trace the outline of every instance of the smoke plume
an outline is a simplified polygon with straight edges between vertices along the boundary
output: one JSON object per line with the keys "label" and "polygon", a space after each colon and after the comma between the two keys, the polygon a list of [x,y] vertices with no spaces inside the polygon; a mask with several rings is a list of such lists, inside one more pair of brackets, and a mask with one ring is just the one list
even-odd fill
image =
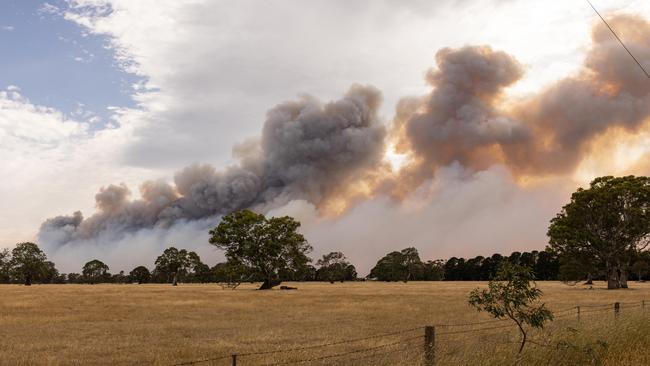
{"label": "smoke plume", "polygon": [[[208,165],[192,165],[176,173],[173,185],[163,181],[146,182],[140,186],[140,198],[133,200],[126,185],[108,185],[95,195],[97,212],[85,219],[80,212],[46,220],[40,228],[39,240],[47,246],[56,248],[77,243],[125,243],[150,231],[163,239],[165,230],[183,233],[183,225],[191,225],[195,234],[215,223],[221,215],[246,207],[269,213],[301,201],[320,213],[341,213],[358,200],[380,194],[367,202],[385,199],[380,193],[391,192],[393,197],[408,200],[425,184],[435,185],[436,174],[451,166],[466,175],[489,171],[496,165],[503,166],[516,179],[521,176],[543,177],[571,173],[594,148],[593,141],[613,131],[637,132],[650,117],[650,83],[605,26],[600,23],[593,28],[593,43],[579,72],[563,79],[522,101],[506,103],[504,91],[523,77],[523,67],[511,55],[483,46],[439,50],[435,59],[437,67],[427,72],[426,79],[433,89],[426,96],[405,98],[398,104],[389,136],[377,114],[381,98],[379,91],[372,87],[355,85],[339,100],[324,104],[309,96],[283,103],[268,111],[260,138],[237,145],[233,150],[238,163],[222,170]],[[619,15],[610,20],[640,62],[650,67],[650,23],[636,16]],[[383,161],[388,139],[395,143],[398,151],[410,157],[409,164],[394,174]]]}
{"label": "smoke plume", "polygon": [[[636,131],[650,115],[650,82],[605,26],[599,23],[592,31],[593,44],[579,73],[563,79],[532,97],[515,105],[506,105],[501,97],[504,89],[523,77],[522,68],[514,58],[502,52],[494,51],[489,47],[465,47],[457,50],[443,49],[436,54],[437,69],[427,72],[427,80],[434,89],[429,95],[419,98],[405,98],[399,103],[394,121],[395,137],[399,151],[412,155],[412,163],[405,168],[400,178],[400,190],[411,189],[433,175],[436,170],[453,162],[458,162],[467,167],[482,170],[494,164],[507,164],[514,174],[534,176],[571,173],[591,150],[590,142],[596,137],[618,128],[630,131]],[[634,16],[618,15],[610,21],[642,64],[650,65],[650,24],[645,20]]]}
{"label": "smoke plume", "polygon": [[382,167],[384,147],[385,129],[376,116],[381,100],[380,92],[374,88],[354,85],[342,99],[323,105],[314,98],[306,96],[297,101],[280,104],[268,112],[258,147],[251,142],[237,146],[234,151],[240,163],[221,171],[209,165],[192,165],[175,174],[173,186],[163,181],[146,182],[140,186],[141,199],[129,200],[130,192],[126,185],[110,185],[101,189],[95,197],[97,212],[85,220],[79,211],[70,216],[61,216],[49,219],[42,224],[38,238],[52,247],[82,240],[87,240],[113,233],[118,239],[125,234],[146,228],[169,227],[177,223],[219,216],[242,208],[254,208],[264,211],[296,199],[302,199],[319,206],[335,195],[354,195],[348,188],[371,177]]}

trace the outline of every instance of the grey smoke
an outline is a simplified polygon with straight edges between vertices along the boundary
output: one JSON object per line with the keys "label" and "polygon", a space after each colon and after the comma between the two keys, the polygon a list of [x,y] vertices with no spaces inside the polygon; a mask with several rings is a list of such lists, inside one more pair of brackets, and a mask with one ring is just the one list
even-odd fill
{"label": "grey smoke", "polygon": [[484,169],[497,162],[489,148],[529,139],[529,129],[520,122],[511,118],[494,106],[499,99],[504,88],[518,80],[523,74],[522,66],[511,56],[501,51],[494,51],[489,46],[468,47],[458,49],[442,49],[436,55],[437,68],[429,71],[426,78],[429,84],[434,88],[429,95],[419,98],[408,98],[401,101],[394,121],[397,137],[398,149],[404,152],[410,152],[416,157],[415,164],[403,173],[405,180],[413,179],[412,185],[416,186],[424,180],[430,178],[437,169],[455,162],[471,168]]}
{"label": "grey smoke", "polygon": [[46,220],[39,230],[39,240],[53,248],[70,243],[102,237],[108,242],[120,239],[125,235],[143,229],[170,227],[178,223],[216,217],[236,210],[247,208],[267,210],[297,199],[305,200],[317,206],[334,194],[339,194],[349,184],[371,175],[381,166],[384,151],[385,129],[376,115],[381,101],[380,92],[373,87],[355,85],[339,100],[324,104],[309,96],[303,96],[297,101],[282,103],[269,111],[258,143],[249,141],[236,147],[235,154],[239,159],[239,164],[220,170],[208,165],[192,165],[175,174],[173,186],[163,181],[146,182],[140,187],[141,199],[129,200],[130,192],[125,185],[110,185],[101,189],[95,196],[97,212],[85,220],[79,211],[70,216],[60,216]]}
{"label": "grey smoke", "polygon": [[[598,22],[592,33],[593,42],[582,68],[577,74],[565,78],[514,106],[500,107],[502,90],[520,79],[523,74],[521,66],[513,57],[485,46],[440,50],[436,56],[437,68],[428,72],[427,80],[433,88],[430,94],[419,98],[405,98],[399,103],[394,121],[394,131],[398,149],[413,155],[415,161],[404,170],[399,178],[397,191],[403,195],[434,175],[437,169],[455,162],[476,170],[483,170],[495,164],[506,164],[515,175],[539,176],[571,173],[590,151],[592,139],[617,128],[635,132],[650,118],[650,82],[604,25]],[[642,63],[650,66],[650,22],[636,16],[618,14],[609,21]]]}

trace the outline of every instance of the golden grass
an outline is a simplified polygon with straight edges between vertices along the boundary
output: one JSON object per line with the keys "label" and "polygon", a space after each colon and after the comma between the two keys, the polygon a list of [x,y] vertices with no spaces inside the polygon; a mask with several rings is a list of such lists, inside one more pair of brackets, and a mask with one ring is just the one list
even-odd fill
{"label": "golden grass", "polygon": [[[142,364],[171,365],[182,362],[231,354],[284,349],[352,339],[433,324],[459,323],[490,320],[486,314],[479,314],[467,305],[467,293],[484,282],[428,282],[392,283],[360,282],[356,283],[293,283],[297,291],[254,291],[255,285],[243,285],[236,290],[224,290],[216,285],[70,285],[0,286],[0,365],[125,365]],[[567,314],[542,332],[534,332],[533,338],[536,343],[526,346],[524,364],[557,365],[591,364],[593,359],[605,365],[650,365],[650,314],[643,316],[639,304],[642,299],[647,299],[650,312],[650,284],[631,283],[631,290],[606,291],[599,283],[591,291],[580,285],[573,287],[554,282],[540,282],[539,286],[545,293],[543,300],[552,309],[560,310],[579,304],[584,305],[623,302],[620,320],[615,323],[612,310],[590,313],[583,307],[582,322],[577,323],[573,310],[557,315]],[[239,356],[238,365],[254,365],[319,357],[373,347],[381,347],[371,352],[362,352],[298,365],[402,365],[421,364],[423,330],[419,329],[402,334],[316,349],[257,356]],[[436,327],[436,364],[480,364],[491,365],[512,364],[517,347],[517,333],[511,328],[442,335],[446,332],[477,328],[452,328]],[[229,359],[200,364],[229,365]],[[382,346],[413,337],[419,338],[391,346]],[[478,327],[495,327],[494,323]]]}

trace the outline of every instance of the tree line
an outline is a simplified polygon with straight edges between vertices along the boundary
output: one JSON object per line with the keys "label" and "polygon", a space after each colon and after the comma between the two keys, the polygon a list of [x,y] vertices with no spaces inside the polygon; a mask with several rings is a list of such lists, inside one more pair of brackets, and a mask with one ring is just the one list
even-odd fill
{"label": "tree line", "polygon": [[[567,281],[585,278],[581,267],[577,267],[571,258],[562,258],[549,247],[545,251],[514,252],[509,255],[478,256],[471,258],[452,257],[446,260],[421,260],[417,248],[409,247],[399,251],[390,252],[380,259],[365,278],[359,278],[355,266],[350,263],[342,252],[332,252],[317,260],[315,266],[307,263],[294,269],[284,269],[278,276],[279,281],[315,281],[336,282],[366,280],[391,281],[487,281],[495,278],[498,271],[505,263],[530,268],[536,280],[560,280]],[[108,265],[97,259],[92,260],[83,265],[79,273],[60,273],[37,245],[32,243],[20,243],[11,252],[6,249],[0,253],[0,283],[44,284],[151,283],[214,283],[238,281],[243,282],[264,282],[264,276],[253,268],[243,265],[236,265],[229,261],[218,263],[211,267],[203,262],[196,252],[170,247],[166,249],[155,260],[152,270],[143,265],[137,266],[127,273],[123,271],[112,274]],[[644,251],[634,263],[631,279],[635,280],[644,279],[650,268],[650,253]],[[591,280],[605,280],[604,273],[593,271]]]}
{"label": "tree line", "polygon": [[[551,220],[548,232],[549,244],[543,251],[514,252],[507,256],[496,254],[489,257],[456,258],[422,261],[417,250],[412,247],[388,253],[377,262],[366,278],[385,281],[457,280],[492,280],[503,263],[529,268],[537,280],[553,280],[574,281],[586,279],[588,283],[596,279],[606,280],[609,288],[626,288],[628,279],[641,279],[650,270],[650,254],[645,250],[650,242],[650,177],[619,177],[603,177],[595,179],[587,189],[579,188],[571,197],[571,201]],[[0,282],[19,283],[100,283],[151,282],[176,284],[180,282],[262,282],[260,289],[269,289],[285,281],[349,281],[358,279],[356,269],[341,252],[333,252],[325,255],[313,265],[309,255],[313,248],[299,231],[300,222],[289,216],[269,218],[249,210],[242,210],[224,216],[218,226],[210,231],[209,243],[225,252],[226,261],[211,267],[205,264],[195,252],[169,247],[154,261],[155,267],[150,271],[146,266],[138,266],[128,273],[109,274],[110,267],[96,258],[83,265],[80,273],[59,274],[53,262],[47,260],[45,253],[35,243],[20,243],[10,252],[6,250],[0,252]]]}

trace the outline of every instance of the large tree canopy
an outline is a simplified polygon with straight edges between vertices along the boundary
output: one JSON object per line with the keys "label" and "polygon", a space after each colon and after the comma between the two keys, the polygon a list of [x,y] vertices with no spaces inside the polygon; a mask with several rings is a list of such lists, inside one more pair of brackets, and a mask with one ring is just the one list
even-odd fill
{"label": "large tree canopy", "polygon": [[95,259],[88,262],[83,266],[82,270],[82,274],[86,282],[93,284],[100,282],[102,282],[108,278],[106,277],[110,277],[110,274],[108,274],[109,267],[104,263],[99,260]]}
{"label": "large tree canopy", "polygon": [[242,210],[224,216],[218,226],[210,232],[210,243],[221,249],[226,251],[226,256],[229,262],[244,265],[252,269],[262,277],[264,281],[260,289],[269,289],[281,282],[280,273],[298,271],[312,260],[306,256],[312,249],[303,235],[298,232],[301,223],[288,216],[267,218],[263,215],[255,213],[249,210]]}
{"label": "large tree canopy", "polygon": [[133,269],[129,274],[129,278],[133,283],[133,281],[138,283],[139,284],[147,283],[149,282],[151,278],[151,274],[149,270],[144,266],[138,266]]}
{"label": "large tree canopy", "polygon": [[34,280],[38,280],[47,269],[45,253],[35,244],[30,242],[18,243],[11,253],[11,258],[9,265],[14,277],[23,281],[25,285],[30,286]]}
{"label": "large tree canopy", "polygon": [[607,275],[608,288],[626,288],[628,271],[632,260],[638,252],[646,247],[650,241],[650,178],[633,176],[619,177],[599,177],[592,181],[588,189],[580,188],[571,196],[571,200],[551,222],[548,232],[551,247],[561,255],[577,258],[591,258],[603,264]]}
{"label": "large tree canopy", "polygon": [[318,269],[316,273],[316,278],[317,280],[333,282],[336,281],[355,280],[358,275],[354,266],[348,262],[346,256],[341,252],[332,252],[325,255],[317,261]]}
{"label": "large tree canopy", "polygon": [[417,249],[409,247],[400,251],[396,251],[389,253],[378,261],[376,265],[372,268],[368,277],[384,281],[430,280],[442,279],[441,267],[441,263],[433,261],[423,263],[420,258]]}
{"label": "large tree canopy", "polygon": [[155,261],[156,266],[154,270],[156,276],[162,276],[167,281],[171,281],[175,287],[179,281],[183,281],[187,279],[196,280],[199,282],[207,282],[202,280],[204,276],[209,276],[209,267],[203,263],[197,253],[183,249],[178,249],[172,246],[166,249]]}

